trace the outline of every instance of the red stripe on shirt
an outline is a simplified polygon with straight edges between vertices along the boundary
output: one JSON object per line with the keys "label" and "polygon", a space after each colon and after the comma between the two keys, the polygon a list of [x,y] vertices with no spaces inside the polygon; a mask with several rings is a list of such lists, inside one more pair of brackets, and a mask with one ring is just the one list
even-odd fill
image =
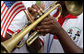
{"label": "red stripe on shirt", "polygon": [[42,46],[44,46],[44,44],[42,40],[40,39],[41,44],[42,42]]}

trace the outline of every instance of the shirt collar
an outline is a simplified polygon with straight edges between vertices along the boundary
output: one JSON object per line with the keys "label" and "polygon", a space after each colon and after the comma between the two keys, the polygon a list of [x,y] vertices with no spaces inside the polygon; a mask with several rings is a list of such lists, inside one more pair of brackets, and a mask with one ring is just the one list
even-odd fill
{"label": "shirt collar", "polygon": [[[66,18],[72,19],[77,18],[78,18],[78,17],[71,14],[69,14],[63,18],[67,19]],[[59,8],[58,11],[53,14],[53,18],[54,17],[58,16],[59,12]],[[63,15],[59,16],[62,17],[62,16]]]}
{"label": "shirt collar", "polygon": [[78,17],[71,14],[68,14],[68,15],[63,18],[67,18],[72,19],[78,18]]}

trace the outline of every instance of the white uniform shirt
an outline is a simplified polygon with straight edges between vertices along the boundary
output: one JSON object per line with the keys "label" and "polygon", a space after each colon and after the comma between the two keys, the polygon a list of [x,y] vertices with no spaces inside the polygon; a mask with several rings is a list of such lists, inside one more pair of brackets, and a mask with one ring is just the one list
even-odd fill
{"label": "white uniform shirt", "polygon": [[[72,36],[71,37],[72,39],[76,44],[78,46],[81,48],[83,48],[83,12],[82,14],[77,17],[79,18],[73,19],[66,19],[64,23],[63,22],[63,26],[62,26],[67,33],[68,33],[70,29],[74,30],[72,32]],[[79,34],[79,36],[74,35],[77,34],[77,31],[81,32]],[[74,39],[74,37],[75,37],[75,38]]]}

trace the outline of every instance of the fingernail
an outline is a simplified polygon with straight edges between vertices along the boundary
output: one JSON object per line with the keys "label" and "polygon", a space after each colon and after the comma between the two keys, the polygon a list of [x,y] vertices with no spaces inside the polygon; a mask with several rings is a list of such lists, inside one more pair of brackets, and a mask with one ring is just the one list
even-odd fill
{"label": "fingernail", "polygon": [[35,8],[34,11],[36,11]]}
{"label": "fingernail", "polygon": [[39,29],[39,28],[40,27],[36,28]]}
{"label": "fingernail", "polygon": [[36,31],[39,32],[39,30]]}
{"label": "fingernail", "polygon": [[40,10],[38,10],[38,13],[40,13]]}
{"label": "fingernail", "polygon": [[42,11],[41,7],[40,10]]}

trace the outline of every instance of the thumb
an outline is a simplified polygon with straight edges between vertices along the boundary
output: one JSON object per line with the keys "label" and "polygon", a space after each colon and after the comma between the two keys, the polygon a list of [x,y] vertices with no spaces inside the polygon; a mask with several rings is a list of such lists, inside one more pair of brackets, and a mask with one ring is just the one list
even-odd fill
{"label": "thumb", "polygon": [[44,11],[45,7],[45,3],[44,1],[41,5],[41,7]]}

